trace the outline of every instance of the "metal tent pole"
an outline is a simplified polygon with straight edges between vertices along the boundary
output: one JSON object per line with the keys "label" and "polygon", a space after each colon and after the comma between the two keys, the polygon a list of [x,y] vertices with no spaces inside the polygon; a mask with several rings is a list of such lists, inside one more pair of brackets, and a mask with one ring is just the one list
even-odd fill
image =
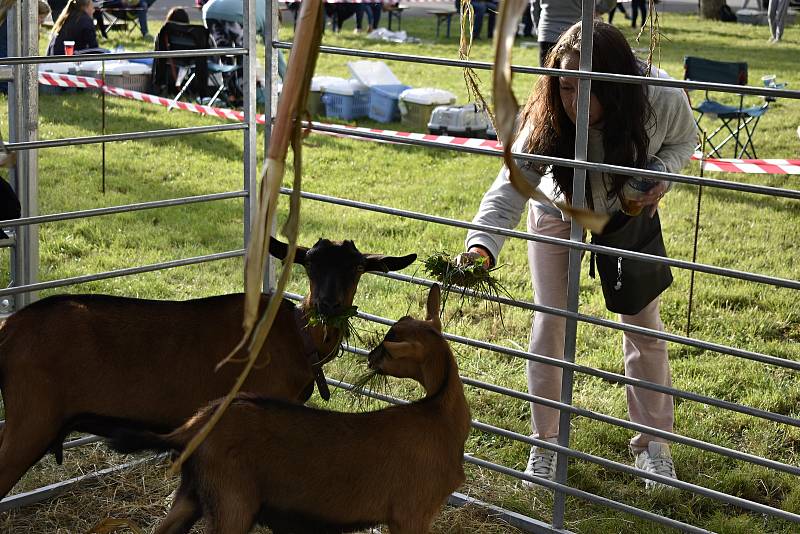
{"label": "metal tent pole", "polygon": [[[244,200],[244,233],[243,237],[245,249],[249,240],[257,203],[256,171],[257,165],[256,85],[255,81],[256,71],[256,9],[255,0],[246,0],[244,7],[244,46],[247,52],[244,58],[243,72],[244,80],[244,119],[248,128],[244,131],[243,164],[244,183],[243,188],[250,193]],[[242,272],[244,278],[244,268]]]}
{"label": "metal tent pole", "polygon": [[[9,85],[9,128],[11,141],[22,142],[35,141],[38,136],[38,70],[36,65],[21,64],[14,67],[14,80]],[[10,55],[21,56],[38,55],[38,4],[32,0],[23,0],[9,12],[8,22],[9,48]],[[38,244],[38,225],[30,225],[16,229],[16,244],[12,249],[12,284],[25,285],[38,282],[39,249]],[[17,162],[12,171],[12,180],[21,205],[21,216],[26,217],[38,215],[38,177],[37,150],[17,151]],[[17,295],[13,304],[13,309],[20,309],[37,299],[34,291]]]}
{"label": "metal tent pole", "polygon": [[[575,145],[575,160],[586,161],[588,149],[589,106],[591,86],[591,79],[579,79]],[[592,71],[593,28],[592,23],[594,11],[594,4],[592,0],[583,0],[583,6],[579,68],[583,71]],[[567,308],[571,312],[578,312],[581,252],[572,247],[569,252]],[[575,361],[577,330],[577,323],[575,319],[567,318],[566,323],[564,357],[567,362]],[[576,168],[574,172],[572,201],[573,207],[584,207],[586,170]],[[566,493],[556,490],[554,496],[552,524],[555,529],[563,529],[565,519]],[[571,414],[567,411],[561,410],[559,417],[559,427],[558,444],[564,447],[569,447]],[[569,369],[563,369],[562,374],[561,403],[572,405],[573,381],[573,372]],[[557,456],[556,474],[555,481],[560,484],[566,484],[569,457],[559,452]],[[583,242],[583,227],[572,218],[569,240]]]}

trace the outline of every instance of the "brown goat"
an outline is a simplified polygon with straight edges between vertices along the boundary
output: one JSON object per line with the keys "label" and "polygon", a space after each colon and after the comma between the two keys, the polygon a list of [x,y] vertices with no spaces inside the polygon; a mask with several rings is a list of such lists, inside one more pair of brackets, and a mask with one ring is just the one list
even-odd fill
{"label": "brown goat", "polygon": [[[403,317],[392,327],[381,344],[369,354],[369,368],[390,376],[415,379],[424,386],[427,395],[417,402],[367,413],[337,413],[240,394],[205,441],[183,465],[181,483],[169,514],[156,530],[155,534],[186,534],[201,516],[206,515],[208,534],[246,534],[257,522],[267,525],[276,533],[341,533],[386,522],[392,534],[418,534],[426,532],[449,494],[464,482],[463,452],[471,421],[455,359],[442,333],[438,316],[440,292],[435,284],[429,294],[426,321]],[[124,452],[140,450],[182,450],[215,409],[215,402],[168,436],[125,430],[112,439],[111,447]]]}
{"label": "brown goat", "polygon": [[[41,299],[11,316],[0,330],[0,382],[7,421],[0,436],[0,497],[7,494],[24,473],[49,450],[61,461],[63,438],[73,430],[108,436],[117,428],[134,428],[166,433],[179,427],[200,408],[227,393],[241,370],[241,364],[230,363],[215,372],[215,365],[235,347],[242,335],[243,293],[182,301],[156,301],[101,295],[65,295]],[[310,280],[310,292],[300,309],[284,300],[259,357],[262,363],[269,354],[269,364],[253,370],[241,390],[301,403],[312,395],[315,375],[319,376],[320,360],[338,350],[340,333],[330,328],[305,326],[311,311],[327,316],[351,307],[361,273],[402,269],[414,261],[416,256],[395,257],[361,254],[351,241],[337,242],[321,239],[310,249],[298,247],[295,262],[305,266]],[[273,239],[269,249],[274,256],[285,258],[287,245]],[[262,312],[269,295],[262,296]]]}

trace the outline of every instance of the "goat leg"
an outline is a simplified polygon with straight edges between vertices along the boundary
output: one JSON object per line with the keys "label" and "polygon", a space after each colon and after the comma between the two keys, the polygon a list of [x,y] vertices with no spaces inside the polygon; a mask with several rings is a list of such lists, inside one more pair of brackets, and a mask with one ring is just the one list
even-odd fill
{"label": "goat leg", "polygon": [[[0,444],[0,498],[6,496],[29,468],[45,455],[57,437],[55,422],[37,421],[37,425],[31,424],[32,418],[14,417],[8,420],[2,430],[2,444]],[[14,423],[21,421],[23,426]]]}
{"label": "goat leg", "polygon": [[183,478],[181,484],[176,493],[171,509],[165,518],[159,525],[153,534],[188,534],[191,530],[193,526],[202,516],[202,510],[201,505],[195,494]]}
{"label": "goat leg", "polygon": [[255,525],[259,508],[259,503],[254,501],[253,494],[223,487],[215,493],[212,502],[208,504],[206,510],[211,512],[207,516],[208,526],[205,534],[247,534]]}

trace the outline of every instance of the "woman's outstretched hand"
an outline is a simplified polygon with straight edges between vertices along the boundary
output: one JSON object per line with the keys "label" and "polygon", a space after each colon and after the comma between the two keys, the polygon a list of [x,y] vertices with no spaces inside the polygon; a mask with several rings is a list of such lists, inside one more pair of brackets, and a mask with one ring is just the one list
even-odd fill
{"label": "woman's outstretched hand", "polygon": [[648,207],[648,216],[652,218],[657,210],[660,200],[662,199],[668,188],[668,183],[664,181],[659,181],[648,191],[642,195],[641,199],[628,201],[633,206],[631,207],[645,209],[643,208]]}
{"label": "woman's outstretched hand", "polygon": [[477,259],[486,259],[480,262],[485,269],[491,268],[491,257],[487,251],[481,247],[473,246],[466,252],[461,253],[454,259],[457,266],[475,264]]}

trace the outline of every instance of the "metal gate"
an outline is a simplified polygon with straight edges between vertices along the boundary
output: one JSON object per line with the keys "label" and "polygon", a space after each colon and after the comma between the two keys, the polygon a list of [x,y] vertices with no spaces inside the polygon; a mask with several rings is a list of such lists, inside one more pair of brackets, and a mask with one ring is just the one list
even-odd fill
{"label": "metal gate", "polygon": [[[566,357],[564,361],[461,336],[447,335],[451,342],[558,367],[565,371],[561,401],[554,401],[463,376],[464,385],[561,410],[561,434],[556,445],[476,420],[472,424],[478,432],[486,432],[558,452],[559,468],[555,482],[528,477],[514,469],[467,454],[464,461],[511,477],[531,481],[554,491],[553,519],[549,523],[491,505],[490,509],[516,527],[533,532],[564,532],[567,495],[638,516],[686,532],[708,532],[701,528],[567,485],[567,460],[576,459],[622,473],[656,480],[668,485],[745,509],[800,525],[800,515],[685,482],[649,475],[630,466],[570,448],[569,421],[572,417],[582,417],[664,438],[670,441],[793,475],[800,475],[799,467],[649,427],[571,405],[574,373],[600,378],[611,383],[636,386],[752,417],[794,427],[800,426],[797,418],[675,388],[667,387],[575,363],[577,324],[583,322],[616,331],[641,333],[673,343],[795,371],[800,370],[799,362],[668,332],[654,331],[580,313],[578,309],[578,276],[582,251],[610,252],[620,257],[667,264],[675,268],[799,291],[799,281],[676,259],[668,259],[582,243],[580,227],[573,227],[571,240],[544,238],[519,231],[484,227],[465,221],[319,194],[302,193],[309,200],[460,228],[489,230],[509,238],[558,244],[570,249],[570,288],[567,309],[544,308],[530,302],[480,295],[503,305],[567,318]],[[247,239],[251,193],[254,189],[255,133],[253,72],[255,43],[254,19],[246,15],[247,45],[244,49],[209,50],[206,55],[239,54],[247,58],[246,122],[241,124],[52,141],[35,141],[35,135],[24,137],[19,128],[23,118],[18,116],[10,147],[28,154],[15,175],[20,196],[33,199],[33,204],[25,203],[23,218],[8,225],[32,232],[15,246],[16,255],[25,254],[19,269],[35,264],[35,225],[57,220],[237,197],[245,199],[244,234]],[[90,143],[237,129],[245,130],[245,177],[242,191],[72,213],[38,216],[35,210],[35,149],[78,143]],[[598,80],[716,90],[755,95],[800,99],[800,92],[596,73],[589,73],[591,63],[581,63],[581,71],[569,74],[581,79],[582,98],[579,102],[578,130],[588,130],[588,93],[591,80]],[[44,283],[36,282],[35,272],[26,275],[18,269],[14,287],[0,291],[0,296],[26,294],[40,289],[241,255],[242,249],[213,255]],[[800,201],[800,191],[678,174],[662,174],[636,169],[624,169],[623,174],[655,177],[685,184]],[[464,68],[490,69],[492,64],[329,47],[322,47],[324,53]],[[514,154],[522,160],[575,167],[574,191],[583,191],[586,170],[621,172],[619,167],[586,162],[586,139],[577,145],[573,161],[525,154]],[[29,102],[35,110],[36,90],[31,65],[62,59],[20,57],[6,60],[17,69],[14,82],[29,89],[13,93],[16,102]],[[442,147],[429,141],[358,131],[330,125],[308,124],[317,131],[426,147]],[[0,510],[47,498],[81,480],[83,476],[49,488],[7,498],[0,505]],[[271,26],[278,4],[270,0],[268,13],[272,13],[266,47],[268,59],[274,57],[273,49],[291,49],[291,43],[277,41],[277,31]],[[380,275],[405,283],[430,285],[432,281],[391,273]],[[488,149],[452,145],[452,150],[495,157],[497,153]],[[126,53],[116,58],[179,57],[179,53]],[[556,74],[561,71],[529,67],[514,67],[519,74]],[[35,3],[25,0],[22,7],[31,28],[35,23]],[[37,46],[33,38],[16,49],[22,57]],[[591,20],[593,1],[584,0],[584,26]],[[450,501],[457,505],[476,501],[463,494],[454,494]],[[361,312],[361,318],[385,325],[393,321]],[[75,446],[95,439],[90,437],[71,442],[66,446]],[[269,87],[267,109],[272,109],[273,87]],[[254,0],[248,0],[245,13],[253,12]],[[373,394],[377,398],[394,402],[404,401]],[[338,380],[329,380],[335,386],[348,387]],[[274,61],[268,61],[268,73],[273,71]],[[28,117],[35,124],[35,111]],[[25,249],[25,239],[34,243]],[[349,348],[363,354],[363,348]],[[9,33],[25,36],[25,31]],[[112,469],[125,469],[128,464]]]}

